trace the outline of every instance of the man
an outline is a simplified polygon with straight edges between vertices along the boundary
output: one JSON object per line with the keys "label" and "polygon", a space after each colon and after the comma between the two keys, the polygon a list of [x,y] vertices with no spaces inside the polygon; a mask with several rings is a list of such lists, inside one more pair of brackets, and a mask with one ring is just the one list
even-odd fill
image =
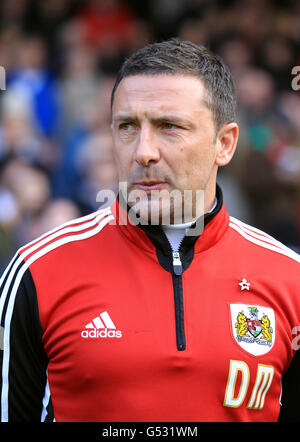
{"label": "man", "polygon": [[229,216],[223,203],[221,190],[216,182],[218,168],[229,163],[237,145],[236,100],[231,76],[221,59],[201,46],[175,39],[147,46],[131,56],[122,67],[112,94],[112,127],[115,155],[122,189],[112,206],[61,226],[20,249],[1,279],[1,325],[4,331],[1,370],[1,416],[3,421],[32,421],[36,420],[81,421],[277,421],[281,409],[285,419],[299,416],[293,402],[299,390],[298,381],[293,383],[294,371],[282,381],[283,375],[297,363],[297,326],[300,322],[299,281],[299,256],[268,235]]}

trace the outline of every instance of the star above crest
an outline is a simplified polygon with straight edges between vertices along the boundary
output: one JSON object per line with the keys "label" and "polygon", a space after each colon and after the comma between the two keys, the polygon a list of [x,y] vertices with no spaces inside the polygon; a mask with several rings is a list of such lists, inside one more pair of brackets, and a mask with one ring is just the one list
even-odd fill
{"label": "star above crest", "polygon": [[248,282],[247,281],[244,277],[241,282],[239,284],[241,291],[246,290],[248,290],[249,292],[250,288],[250,283]]}

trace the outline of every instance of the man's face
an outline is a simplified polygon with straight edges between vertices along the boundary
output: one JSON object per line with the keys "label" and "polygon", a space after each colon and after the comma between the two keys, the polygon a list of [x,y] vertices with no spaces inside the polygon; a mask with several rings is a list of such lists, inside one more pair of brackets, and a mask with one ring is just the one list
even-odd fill
{"label": "man's face", "polygon": [[[166,196],[175,190],[183,196],[186,190],[192,192],[193,197],[188,203],[192,208],[192,214],[191,219],[197,217],[201,214],[196,206],[196,191],[202,190],[200,197],[204,195],[204,203],[207,207],[202,207],[202,211],[209,209],[214,199],[217,168],[216,157],[218,153],[218,145],[212,113],[205,103],[206,90],[202,81],[196,77],[179,75],[137,75],[123,78],[116,91],[112,111],[112,125],[114,150],[120,182],[126,182],[128,193],[139,191],[144,191],[147,197],[141,200],[140,208],[150,210],[155,206],[155,198],[150,194],[161,192],[160,204],[156,206],[161,211],[163,207],[170,205],[171,222],[181,222],[171,218],[177,205],[181,204]],[[189,220],[185,218],[182,222]],[[186,206],[183,210],[188,210]]]}

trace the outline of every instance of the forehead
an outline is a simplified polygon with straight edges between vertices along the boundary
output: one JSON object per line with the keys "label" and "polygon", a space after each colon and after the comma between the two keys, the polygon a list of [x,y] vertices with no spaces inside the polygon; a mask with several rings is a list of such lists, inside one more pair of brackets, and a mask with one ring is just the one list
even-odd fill
{"label": "forehead", "polygon": [[158,111],[167,111],[188,112],[201,111],[201,109],[206,108],[207,92],[203,81],[195,76],[181,75],[157,74],[159,75],[136,75],[123,78],[118,87],[115,94],[112,110],[113,116],[120,112],[130,111],[135,112],[141,111],[145,112]]}

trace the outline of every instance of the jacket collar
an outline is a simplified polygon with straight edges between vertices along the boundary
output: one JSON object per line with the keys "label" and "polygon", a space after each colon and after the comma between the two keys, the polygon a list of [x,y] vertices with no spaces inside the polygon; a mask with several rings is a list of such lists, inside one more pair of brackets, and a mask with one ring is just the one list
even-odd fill
{"label": "jacket collar", "polygon": [[[123,235],[136,244],[140,248],[147,250],[152,253],[158,250],[165,255],[169,255],[172,251],[170,244],[160,225],[144,225],[140,224],[134,225],[128,214],[129,210],[129,206],[125,202],[120,193],[111,208],[115,218],[115,222]],[[220,240],[228,227],[229,221],[229,217],[224,204],[222,190],[217,183],[216,190],[217,204],[213,211],[204,215],[204,220],[199,218],[198,222],[204,222],[204,227],[203,232],[197,235],[185,236],[180,246],[180,251],[184,254],[189,252],[189,250],[194,249],[194,253],[199,253],[211,247]]]}

